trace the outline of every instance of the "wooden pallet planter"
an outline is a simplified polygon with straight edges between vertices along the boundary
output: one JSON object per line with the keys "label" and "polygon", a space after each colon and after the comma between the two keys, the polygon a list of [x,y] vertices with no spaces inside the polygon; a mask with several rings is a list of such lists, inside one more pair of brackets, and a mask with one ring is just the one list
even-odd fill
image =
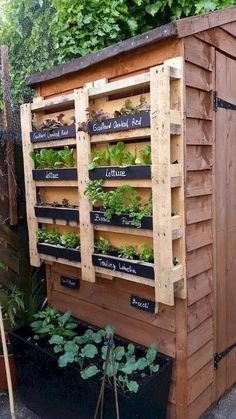
{"label": "wooden pallet planter", "polygon": [[34,169],[33,172],[33,180],[38,181],[52,181],[71,180],[77,180],[78,175],[77,174],[77,169],[73,168],[70,168],[66,169]]}
{"label": "wooden pallet planter", "polygon": [[74,208],[58,208],[47,206],[35,206],[35,216],[37,217],[44,218],[48,218],[54,220],[58,220],[73,221],[77,223],[79,222],[79,210]]}
{"label": "wooden pallet planter", "polygon": [[123,116],[117,118],[113,118],[107,119],[101,122],[95,121],[89,121],[87,128],[88,128],[88,134],[93,135],[130,130],[135,129],[139,129],[143,128],[150,127],[150,112],[144,112],[138,114]]}
{"label": "wooden pallet planter", "polygon": [[109,166],[99,167],[89,171],[89,178],[92,180],[98,180],[102,179],[107,180],[114,179],[126,181],[124,180],[129,179],[151,179],[151,167],[148,165],[138,165],[136,166],[121,166],[123,167],[115,166]]}
{"label": "wooden pallet planter", "polygon": [[73,261],[80,262],[81,260],[81,256],[79,251],[74,249],[67,248],[61,247],[55,245],[43,243],[38,243],[37,246],[38,251],[40,254],[44,254],[49,256],[53,256],[56,259],[61,258],[66,259],[69,261]]}
{"label": "wooden pallet planter", "polygon": [[30,134],[30,138],[32,143],[55,141],[62,139],[71,138],[75,138],[76,135],[75,130],[75,126],[71,126],[67,127],[63,127],[59,127],[55,129],[48,131],[42,130],[32,131]]}

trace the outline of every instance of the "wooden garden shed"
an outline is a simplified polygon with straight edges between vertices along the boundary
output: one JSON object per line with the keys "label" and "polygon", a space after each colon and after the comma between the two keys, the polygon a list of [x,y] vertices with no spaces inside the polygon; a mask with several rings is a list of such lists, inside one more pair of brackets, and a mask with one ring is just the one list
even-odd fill
{"label": "wooden garden shed", "polygon": [[[168,418],[197,418],[236,381],[236,352],[233,347],[236,341],[236,162],[236,60],[236,6],[224,10],[173,22],[95,53],[32,75],[28,79],[28,85],[35,89],[36,96],[32,104],[22,104],[22,126],[24,154],[27,212],[30,240],[31,265],[38,266],[41,260],[45,260],[47,268],[48,294],[49,303],[61,310],[71,309],[74,315],[83,320],[101,326],[110,323],[114,324],[119,335],[145,345],[158,342],[160,351],[175,358],[168,412]],[[126,182],[138,190],[143,198],[151,189],[153,204],[153,224],[151,228],[94,223],[90,215],[91,205],[84,193],[89,177],[88,165],[92,148],[120,141],[124,141],[130,149],[150,143],[152,151],[151,172],[145,177],[125,174]],[[100,236],[110,240],[114,246],[127,244],[153,243],[154,253],[153,278],[132,272],[109,267],[106,261],[99,265],[93,254],[93,241]],[[137,104],[141,94],[150,105],[150,122],[141,127],[137,120],[130,130],[78,131],[77,127],[86,121],[88,105],[109,112],[121,107],[127,97]],[[77,156],[78,172],[74,178],[64,179],[49,173],[46,177],[35,177],[33,163],[29,156],[30,151],[48,147],[60,148],[63,144],[73,147]],[[48,228],[53,224],[61,231],[80,229],[81,262],[44,253],[37,245],[36,231],[40,222]],[[68,119],[75,115],[76,128],[72,134],[59,139],[48,136],[30,138],[32,112],[39,121],[54,117],[62,111]],[[60,201],[65,198],[79,207],[79,220],[70,221],[51,216],[43,217],[36,212],[38,189],[46,202]],[[115,188],[125,181],[115,174],[111,179],[104,178],[104,188]],[[173,265],[174,256],[179,263]],[[72,288],[67,287],[72,278]],[[231,350],[220,354],[232,346]]]}

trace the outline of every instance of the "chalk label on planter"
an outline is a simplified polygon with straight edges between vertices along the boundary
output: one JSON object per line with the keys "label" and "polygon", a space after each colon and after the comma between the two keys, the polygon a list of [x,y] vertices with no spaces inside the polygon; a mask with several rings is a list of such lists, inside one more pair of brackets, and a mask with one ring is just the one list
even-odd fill
{"label": "chalk label on planter", "polygon": [[104,179],[108,180],[115,179],[150,179],[151,177],[151,167],[148,165],[138,165],[134,166],[120,167],[115,166],[111,167],[100,167],[89,171],[89,176],[91,180],[100,179]]}
{"label": "chalk label on planter", "polygon": [[[124,227],[137,228],[137,227],[132,224],[132,218],[127,214],[122,215],[118,216],[114,214],[110,220],[106,217],[104,212],[100,211],[93,211],[91,212],[90,213],[90,217],[91,223],[96,224],[103,224],[114,225]],[[138,228],[147,229],[152,229],[152,217],[148,216],[144,216],[146,217],[143,217],[141,221],[140,220],[141,226]]]}
{"label": "chalk label on planter", "polygon": [[61,286],[66,287],[72,289],[79,289],[80,285],[79,279],[78,278],[74,278],[65,276],[61,276],[60,280],[60,284]]}
{"label": "chalk label on planter", "polygon": [[155,304],[153,301],[142,298],[142,297],[131,295],[130,302],[131,306],[141,310],[153,313],[155,312]]}
{"label": "chalk label on planter", "polygon": [[67,169],[34,169],[33,172],[33,179],[36,180],[46,180],[44,181],[51,180],[77,180],[77,169],[75,168],[69,168]]}
{"label": "chalk label on planter", "polygon": [[92,257],[93,265],[114,271],[117,271],[133,275],[147,278],[154,279],[154,271],[153,264],[149,263],[145,263],[138,261],[131,261],[117,257],[107,256],[99,254],[93,254]]}
{"label": "chalk label on planter", "polygon": [[146,127],[150,127],[150,112],[144,112],[139,114],[123,116],[116,118],[111,118],[101,122],[95,121],[88,121],[88,134],[95,134],[107,133],[116,131],[120,131],[132,129],[136,129]]}
{"label": "chalk label on planter", "polygon": [[74,125],[69,127],[59,127],[50,131],[46,131],[42,130],[34,131],[30,133],[31,142],[34,143],[44,141],[51,141],[66,138],[75,138],[76,132],[75,134],[75,129]]}

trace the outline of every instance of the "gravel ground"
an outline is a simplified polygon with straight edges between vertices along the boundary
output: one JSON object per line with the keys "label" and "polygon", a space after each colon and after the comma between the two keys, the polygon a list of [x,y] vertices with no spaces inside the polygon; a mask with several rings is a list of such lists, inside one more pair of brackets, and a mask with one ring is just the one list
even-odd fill
{"label": "gravel ground", "polygon": [[[225,396],[221,398],[214,408],[211,409],[204,414],[200,419],[236,419],[236,386],[234,386]],[[22,404],[19,400],[16,393],[15,397],[16,419],[41,419],[33,413]],[[9,410],[8,396],[6,392],[0,392],[0,419],[11,419],[10,415]]]}

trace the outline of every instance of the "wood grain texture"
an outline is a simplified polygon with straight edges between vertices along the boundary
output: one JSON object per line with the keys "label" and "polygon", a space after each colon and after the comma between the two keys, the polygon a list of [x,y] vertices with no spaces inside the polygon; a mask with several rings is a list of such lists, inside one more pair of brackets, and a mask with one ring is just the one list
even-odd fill
{"label": "wood grain texture", "polygon": [[201,221],[208,220],[212,218],[212,199],[211,195],[207,195],[205,196],[192,197],[187,199],[186,200],[186,222],[189,226],[189,224],[197,223]]}
{"label": "wood grain texture", "polygon": [[213,256],[212,245],[208,245],[187,253],[187,277],[190,278],[210,269],[213,265]]}
{"label": "wood grain texture", "polygon": [[185,59],[188,62],[205,69],[212,72],[213,66],[212,64],[213,60],[214,48],[208,45],[204,42],[194,36],[189,36],[184,39]]}
{"label": "wood grain texture", "polygon": [[212,122],[207,120],[199,119],[187,118],[186,123],[186,144],[191,145],[212,145],[213,141]]}
{"label": "wood grain texture", "polygon": [[213,239],[212,224],[211,220],[206,220],[208,221],[204,221],[189,225],[186,228],[186,247],[188,252],[192,251],[199,248],[207,245],[213,242]]}
{"label": "wood grain texture", "polygon": [[187,145],[186,150],[186,169],[189,171],[197,171],[211,169],[213,163],[212,146],[200,145]]}
{"label": "wood grain texture", "polygon": [[188,359],[187,364],[188,378],[190,378],[210,362],[212,361],[214,353],[214,349],[213,340],[210,340],[210,341],[191,356]]}
{"label": "wood grain texture", "polygon": [[204,321],[211,316],[213,316],[213,298],[212,294],[210,294],[205,297],[199,300],[195,303],[188,307],[188,332],[190,332],[197,327]]}
{"label": "wood grain texture", "polygon": [[185,68],[185,78],[186,86],[187,86],[198,89],[208,92],[212,89],[212,76],[211,72],[200,67],[194,64],[187,62],[186,61]]}
{"label": "wood grain texture", "polygon": [[188,355],[190,356],[198,350],[208,342],[213,339],[213,319],[214,318],[210,317],[202,323],[196,328],[188,334],[188,342],[187,346],[188,350]]}
{"label": "wood grain texture", "polygon": [[192,376],[188,382],[188,402],[189,404],[199,396],[205,389],[209,387],[213,381],[213,364],[212,360],[200,370],[193,376]]}
{"label": "wood grain texture", "polygon": [[189,279],[188,280],[188,305],[191,305],[198,301],[202,298],[212,293],[213,289],[213,274],[212,269],[209,269],[209,270],[199,274]]}
{"label": "wood grain texture", "polygon": [[201,170],[203,171],[192,171],[187,172],[186,179],[186,197],[190,197],[197,196],[212,194],[212,175],[211,171]]}
{"label": "wood grain texture", "polygon": [[188,412],[188,419],[199,419],[201,415],[205,412],[212,402],[212,387],[211,385],[206,389],[189,405]]}
{"label": "wood grain texture", "polygon": [[197,34],[197,37],[207,43],[215,47],[222,52],[227,54],[233,58],[235,58],[235,37],[222,29],[222,28],[217,27],[208,31]]}
{"label": "wood grain texture", "polygon": [[212,111],[213,113],[212,104],[212,96],[211,92],[207,92],[203,90],[197,89],[191,87],[187,87],[186,90],[186,113],[187,117],[192,118],[197,118],[201,119],[212,120]]}

